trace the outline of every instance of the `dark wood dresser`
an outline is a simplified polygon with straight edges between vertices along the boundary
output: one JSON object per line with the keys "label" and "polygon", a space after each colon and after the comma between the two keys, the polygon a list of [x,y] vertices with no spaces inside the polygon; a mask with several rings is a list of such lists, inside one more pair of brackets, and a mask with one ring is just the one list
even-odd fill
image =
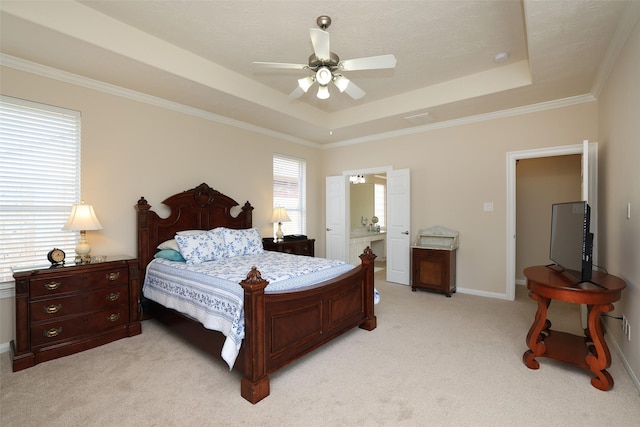
{"label": "dark wood dresser", "polygon": [[68,355],[141,333],[141,327],[138,314],[138,275],[137,259],[117,258],[103,263],[44,268],[14,270],[15,288],[15,340],[11,341],[11,354],[13,371],[18,371],[42,362]]}
{"label": "dark wood dresser", "polygon": [[273,238],[263,238],[263,246],[265,250],[289,253],[291,254],[304,255],[314,257],[315,253],[314,245],[315,239],[288,240],[280,242],[276,242]]}
{"label": "dark wood dresser", "polygon": [[456,249],[450,250],[412,247],[412,280],[411,287],[414,292],[418,289],[433,291],[444,293],[447,297],[451,297],[451,294],[456,291]]}

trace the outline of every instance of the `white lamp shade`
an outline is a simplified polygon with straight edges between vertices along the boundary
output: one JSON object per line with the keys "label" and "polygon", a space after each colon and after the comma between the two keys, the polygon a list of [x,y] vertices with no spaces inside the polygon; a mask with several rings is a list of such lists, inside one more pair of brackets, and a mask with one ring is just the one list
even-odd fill
{"label": "white lamp shade", "polygon": [[311,76],[307,76],[307,77],[299,79],[298,82],[300,88],[306,93],[313,84],[315,79]]}
{"label": "white lamp shade", "polygon": [[63,227],[63,230],[73,230],[77,231],[92,230],[101,230],[103,228],[96,216],[92,205],[80,204],[75,204],[72,208],[71,212],[67,221]]}
{"label": "white lamp shade", "polygon": [[329,92],[328,87],[326,86],[320,86],[318,87],[317,98],[322,99],[328,99],[330,95]]}
{"label": "white lamp shade", "polygon": [[291,221],[284,207],[275,207],[271,219],[272,224],[273,223],[278,223]]}

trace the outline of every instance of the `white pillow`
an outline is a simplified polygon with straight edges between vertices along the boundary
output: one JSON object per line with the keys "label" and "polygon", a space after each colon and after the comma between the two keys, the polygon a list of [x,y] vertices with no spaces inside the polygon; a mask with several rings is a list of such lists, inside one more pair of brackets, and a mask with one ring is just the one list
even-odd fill
{"label": "white pillow", "polygon": [[261,238],[257,228],[245,229],[238,230],[225,228],[224,231],[224,238],[227,250],[228,257],[252,254],[258,254],[264,251]]}
{"label": "white pillow", "polygon": [[[179,247],[175,239],[171,239],[163,242],[158,245],[157,249],[161,250],[170,249],[177,251],[179,251]],[[178,235],[191,235],[205,233],[207,230],[183,230],[176,233]]]}
{"label": "white pillow", "polygon": [[157,247],[157,249],[162,250],[171,249],[179,252],[179,248],[177,243],[175,239],[171,239],[160,243]]}
{"label": "white pillow", "polygon": [[197,264],[208,261],[212,261],[224,257],[227,253],[223,236],[219,233],[212,233],[207,232],[203,233],[187,235],[176,235],[175,239],[179,247],[181,253],[185,259],[187,264]]}

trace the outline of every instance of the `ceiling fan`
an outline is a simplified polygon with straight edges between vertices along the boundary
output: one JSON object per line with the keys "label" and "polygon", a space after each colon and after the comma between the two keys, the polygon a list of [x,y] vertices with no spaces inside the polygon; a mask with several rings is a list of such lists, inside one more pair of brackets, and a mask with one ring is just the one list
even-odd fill
{"label": "ceiling fan", "polygon": [[316,21],[320,29],[313,28],[309,30],[314,52],[308,59],[308,64],[279,63],[269,62],[253,62],[254,65],[269,68],[310,70],[314,73],[298,80],[298,86],[288,97],[293,98],[298,98],[308,91],[314,83],[318,82],[317,98],[326,100],[330,96],[328,86],[332,81],[340,92],[345,92],[354,99],[359,99],[366,95],[364,91],[340,73],[350,71],[394,68],[396,64],[396,57],[391,54],[347,60],[340,60],[336,54],[330,51],[330,42],[329,33],[325,31],[331,23],[331,18],[327,16],[319,16]]}

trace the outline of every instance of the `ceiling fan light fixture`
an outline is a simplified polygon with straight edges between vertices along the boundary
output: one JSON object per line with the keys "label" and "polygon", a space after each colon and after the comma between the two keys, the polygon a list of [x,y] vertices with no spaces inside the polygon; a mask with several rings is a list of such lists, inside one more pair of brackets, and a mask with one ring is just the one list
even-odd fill
{"label": "ceiling fan light fixture", "polygon": [[330,96],[330,94],[327,86],[325,85],[320,85],[318,89],[317,96],[317,98],[322,99],[328,99]]}
{"label": "ceiling fan light fixture", "polygon": [[343,76],[339,74],[334,77],[333,81],[334,83],[341,93],[345,91],[347,88],[350,82],[348,79]]}
{"label": "ceiling fan light fixture", "polygon": [[315,80],[313,76],[307,76],[307,77],[299,79],[298,82],[300,88],[306,93],[313,84]]}
{"label": "ceiling fan light fixture", "polygon": [[330,82],[332,81],[333,77],[331,70],[328,68],[323,66],[318,69],[316,73],[316,80],[320,85],[325,86]]}

